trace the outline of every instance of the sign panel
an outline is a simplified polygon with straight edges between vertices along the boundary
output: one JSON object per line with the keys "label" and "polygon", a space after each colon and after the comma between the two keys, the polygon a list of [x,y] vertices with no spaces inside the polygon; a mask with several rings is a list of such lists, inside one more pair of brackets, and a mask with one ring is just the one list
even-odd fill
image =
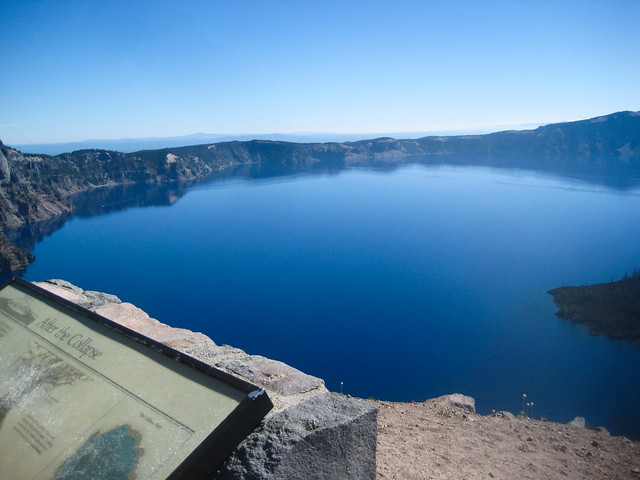
{"label": "sign panel", "polygon": [[141,479],[206,478],[259,422],[272,406],[264,391],[149,339],[19,279],[15,279],[0,289],[0,477],[15,479],[136,478]]}

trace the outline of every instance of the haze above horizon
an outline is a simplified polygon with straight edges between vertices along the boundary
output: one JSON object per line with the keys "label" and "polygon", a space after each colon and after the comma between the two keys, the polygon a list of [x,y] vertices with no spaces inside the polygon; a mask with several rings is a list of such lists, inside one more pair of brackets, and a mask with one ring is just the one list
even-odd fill
{"label": "haze above horizon", "polygon": [[6,0],[0,4],[0,56],[6,73],[0,77],[0,139],[8,145],[71,142],[86,140],[186,136],[200,131],[226,135],[309,132],[331,132],[343,135],[412,132],[489,132],[508,126],[529,126],[589,118],[624,110],[640,110],[640,29],[640,3],[635,1],[491,2],[372,1],[302,3],[282,1],[212,2],[196,0],[188,2],[61,1],[47,2]]}

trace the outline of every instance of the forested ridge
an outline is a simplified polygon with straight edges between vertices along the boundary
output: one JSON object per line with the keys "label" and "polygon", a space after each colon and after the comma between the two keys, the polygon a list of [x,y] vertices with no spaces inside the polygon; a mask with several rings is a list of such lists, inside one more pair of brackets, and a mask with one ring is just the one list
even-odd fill
{"label": "forested ridge", "polygon": [[126,153],[104,150],[80,150],[53,156],[22,153],[0,142],[0,270],[16,270],[33,261],[33,256],[12,244],[5,234],[5,230],[67,214],[75,209],[68,199],[70,194],[98,187],[121,184],[143,183],[190,182],[221,172],[236,174],[242,166],[257,170],[261,165],[282,166],[283,171],[318,169],[334,170],[352,166],[392,166],[404,163],[438,163],[531,169],[568,175],[614,176],[640,182],[640,112],[626,111],[582,121],[546,125],[532,130],[499,132],[485,135],[433,136],[416,139],[381,138],[343,143],[300,143],[260,140],[226,142]]}

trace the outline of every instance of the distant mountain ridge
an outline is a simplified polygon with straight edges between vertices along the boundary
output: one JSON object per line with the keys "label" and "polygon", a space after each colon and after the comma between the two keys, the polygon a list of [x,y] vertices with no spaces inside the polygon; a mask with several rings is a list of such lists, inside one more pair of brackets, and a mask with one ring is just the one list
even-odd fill
{"label": "distant mountain ridge", "polygon": [[[47,154],[53,156],[78,150],[95,149],[102,149],[129,153],[142,150],[180,147],[208,143],[216,143],[232,141],[268,140],[301,143],[323,143],[332,142],[341,143],[357,141],[364,139],[385,136],[396,138],[416,138],[426,136],[442,136],[465,135],[470,132],[463,130],[455,131],[429,132],[398,132],[387,135],[378,134],[313,132],[257,134],[212,134],[198,133],[182,136],[109,139],[102,139],[55,143],[20,144],[12,145],[12,147],[25,153]],[[496,130],[481,129],[488,133]]]}
{"label": "distant mountain ridge", "polygon": [[[187,146],[208,143],[217,143],[233,141],[249,141],[258,139],[262,140],[279,141],[297,143],[323,143],[332,142],[341,143],[361,140],[365,138],[373,138],[381,135],[320,133],[262,134],[241,134],[237,135],[225,134],[211,134],[198,133],[190,135],[169,137],[157,137],[135,138],[92,140],[58,143],[50,143],[15,145],[13,147],[23,152],[53,155],[88,149],[103,149],[128,153],[144,150],[149,150]],[[420,135],[404,133],[394,134],[395,138],[415,138]]]}
{"label": "distant mountain ridge", "polygon": [[3,233],[4,229],[18,227],[26,223],[49,219],[70,212],[74,208],[66,198],[70,194],[97,187],[120,184],[139,183],[192,182],[218,172],[227,171],[231,175],[248,171],[256,172],[263,166],[278,166],[285,172],[344,168],[351,166],[395,165],[408,162],[423,163],[442,163],[530,169],[573,175],[614,175],[625,178],[640,179],[640,112],[625,111],[586,120],[542,126],[532,130],[508,131],[482,135],[432,136],[415,139],[382,138],[342,143],[298,143],[268,140],[232,141],[124,153],[106,150],[80,150],[55,156],[24,154],[0,143],[0,270],[12,270],[23,267],[33,258],[13,245]]}

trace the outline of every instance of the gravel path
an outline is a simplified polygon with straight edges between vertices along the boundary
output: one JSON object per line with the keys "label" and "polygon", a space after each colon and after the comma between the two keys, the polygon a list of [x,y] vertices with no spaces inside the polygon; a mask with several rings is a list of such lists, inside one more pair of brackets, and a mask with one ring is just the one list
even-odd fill
{"label": "gravel path", "polygon": [[604,429],[589,429],[575,426],[514,417],[508,413],[483,416],[476,414],[473,399],[459,395],[450,395],[420,403],[401,403],[367,400],[378,408],[377,478],[407,480],[440,479],[472,480],[483,479],[629,479],[640,480],[640,443],[621,437],[613,437]]}

